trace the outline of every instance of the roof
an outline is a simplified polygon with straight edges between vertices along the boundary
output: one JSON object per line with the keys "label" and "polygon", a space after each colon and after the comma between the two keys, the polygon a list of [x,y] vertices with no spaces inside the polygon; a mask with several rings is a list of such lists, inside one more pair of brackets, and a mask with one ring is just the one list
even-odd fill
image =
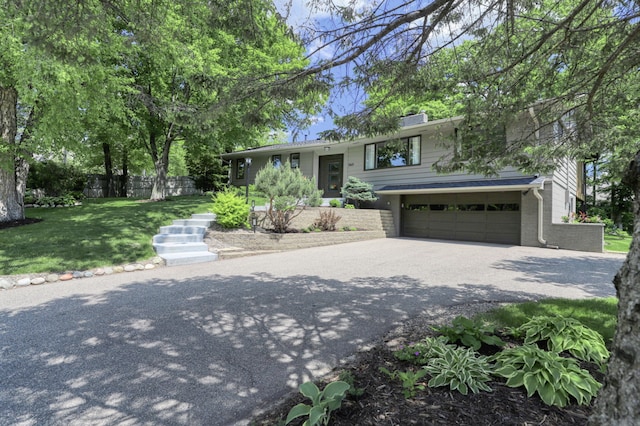
{"label": "roof", "polygon": [[323,140],[304,140],[306,141],[268,145],[262,146],[239,151],[235,151],[231,153],[226,153],[221,155],[222,158],[239,157],[245,156],[249,154],[282,150],[302,148],[313,148],[321,146],[334,145],[340,142]]}
{"label": "roof", "polygon": [[488,192],[509,191],[524,190],[532,188],[543,189],[545,178],[536,176],[499,179],[482,179],[462,181],[436,182],[417,184],[388,185],[374,191],[379,194],[418,194],[462,192]]}

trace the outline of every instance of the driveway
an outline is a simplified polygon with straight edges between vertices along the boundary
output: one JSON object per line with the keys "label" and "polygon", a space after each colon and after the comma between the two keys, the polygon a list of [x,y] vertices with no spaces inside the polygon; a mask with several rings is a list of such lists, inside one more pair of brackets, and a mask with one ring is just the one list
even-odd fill
{"label": "driveway", "polygon": [[445,306],[480,301],[521,301],[547,297],[585,298],[616,295],[611,280],[625,258],[620,255],[587,253],[534,248],[398,238],[367,241],[186,266],[99,277],[0,292],[0,424],[41,425],[152,425],[246,425],[257,410],[268,408],[302,383],[328,372],[335,365],[406,319]]}

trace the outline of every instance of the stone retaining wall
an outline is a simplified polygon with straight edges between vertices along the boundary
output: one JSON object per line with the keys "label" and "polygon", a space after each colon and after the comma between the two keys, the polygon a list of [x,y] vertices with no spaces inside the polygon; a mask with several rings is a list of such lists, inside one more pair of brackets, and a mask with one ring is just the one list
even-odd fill
{"label": "stone retaining wall", "polygon": [[359,241],[381,238],[385,238],[386,234],[383,230],[365,231],[341,231],[279,234],[258,232],[254,233],[248,232],[221,232],[210,230],[207,233],[206,238],[212,238],[227,244],[249,250],[278,250],[282,251]]}

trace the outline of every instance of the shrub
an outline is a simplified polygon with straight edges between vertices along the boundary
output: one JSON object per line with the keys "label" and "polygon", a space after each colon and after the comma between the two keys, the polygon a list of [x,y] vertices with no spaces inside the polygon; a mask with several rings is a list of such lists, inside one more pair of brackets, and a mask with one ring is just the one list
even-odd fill
{"label": "shrub", "polygon": [[331,199],[329,203],[330,206],[336,208],[341,206],[341,201],[337,199]]}
{"label": "shrub", "polygon": [[333,210],[326,210],[324,211],[320,211],[320,217],[315,220],[312,226],[317,229],[325,231],[335,231],[337,222],[341,219],[341,216],[337,216]]}
{"label": "shrub", "polygon": [[546,404],[565,407],[568,403],[571,396],[581,405],[589,403],[601,386],[587,371],[579,368],[576,359],[560,357],[557,353],[545,351],[533,345],[525,345],[520,347],[506,349],[493,356],[491,360],[495,361],[494,374],[507,379],[506,385],[512,387],[525,386],[529,397],[537,393]]}
{"label": "shrub", "polygon": [[32,189],[43,189],[46,196],[57,197],[76,192],[83,192],[86,182],[86,175],[74,167],[57,163],[53,161],[47,161],[45,162],[36,162],[30,165],[27,186]]}
{"label": "shrub", "polygon": [[478,351],[483,343],[488,345],[501,347],[505,343],[497,336],[493,335],[494,331],[494,327],[485,325],[479,322],[460,316],[452,320],[452,326],[445,326],[433,329],[444,335],[450,342],[454,343],[459,341],[466,346]]}
{"label": "shrub", "polygon": [[351,204],[345,204],[344,207],[346,209],[354,209],[356,208],[355,205]]}
{"label": "shrub", "polygon": [[270,164],[258,171],[255,180],[255,189],[265,194],[268,201],[266,216],[271,223],[275,232],[280,233],[285,233],[292,220],[302,212],[306,206],[318,206],[321,202],[321,190],[318,190],[314,179],[307,179],[298,168],[291,168],[290,163],[286,163],[277,168]]}
{"label": "shrub", "polygon": [[249,228],[248,220],[250,208],[245,202],[244,198],[238,195],[237,191],[230,189],[226,189],[217,193],[212,197],[214,202],[212,211],[216,216],[216,223],[227,229],[244,227]]}
{"label": "shrub", "polygon": [[378,198],[373,191],[373,185],[362,181],[356,177],[350,176],[346,184],[342,187],[341,192],[344,198],[353,202],[356,208],[359,208],[363,202],[372,202],[377,200]]}
{"label": "shrub", "polygon": [[566,350],[573,356],[581,360],[594,362],[602,367],[609,356],[603,337],[597,332],[585,326],[576,319],[559,316],[555,317],[537,316],[519,327],[516,331],[518,335],[524,335],[524,344],[531,344],[543,341],[547,343],[547,349],[559,353]]}

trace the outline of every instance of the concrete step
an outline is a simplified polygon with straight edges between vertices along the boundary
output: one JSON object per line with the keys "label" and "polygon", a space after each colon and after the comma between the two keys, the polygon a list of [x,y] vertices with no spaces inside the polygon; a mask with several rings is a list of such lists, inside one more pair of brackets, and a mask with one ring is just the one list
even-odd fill
{"label": "concrete step", "polygon": [[201,226],[207,228],[209,227],[212,221],[208,219],[177,219],[172,222],[174,226],[187,226],[185,227]]}
{"label": "concrete step", "polygon": [[160,234],[197,234],[203,236],[205,234],[207,227],[203,226],[192,226],[172,225],[164,226],[160,227]]}
{"label": "concrete step", "polygon": [[197,219],[204,220],[215,221],[216,219],[216,215],[212,213],[204,213],[200,214],[192,214],[191,220],[192,219]]}
{"label": "concrete step", "polygon": [[208,245],[202,242],[192,242],[190,243],[164,243],[154,244],[154,248],[156,252],[162,257],[164,257],[164,254],[181,253],[193,253],[208,252]]}
{"label": "concrete step", "polygon": [[173,266],[191,264],[199,263],[210,262],[218,260],[218,255],[214,253],[208,252],[200,252],[196,253],[173,253],[165,254],[161,256],[164,260],[167,266]]}
{"label": "concrete step", "polygon": [[172,243],[189,243],[202,242],[204,237],[200,234],[176,234],[158,234],[153,237],[153,244]]}

